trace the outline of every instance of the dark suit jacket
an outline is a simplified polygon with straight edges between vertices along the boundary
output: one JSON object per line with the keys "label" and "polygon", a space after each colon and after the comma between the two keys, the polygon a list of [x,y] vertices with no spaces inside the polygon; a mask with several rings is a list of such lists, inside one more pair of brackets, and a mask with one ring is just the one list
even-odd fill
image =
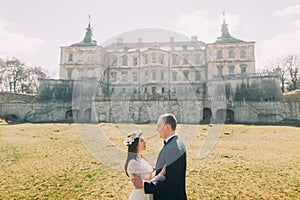
{"label": "dark suit jacket", "polygon": [[160,172],[164,165],[166,165],[166,171],[165,180],[152,182],[148,181],[144,182],[144,190],[146,194],[153,194],[155,200],[186,200],[187,198],[185,188],[186,166],[186,150],[184,144],[179,140],[177,135],[173,136],[164,146],[159,154],[156,165],[156,171],[157,175]]}

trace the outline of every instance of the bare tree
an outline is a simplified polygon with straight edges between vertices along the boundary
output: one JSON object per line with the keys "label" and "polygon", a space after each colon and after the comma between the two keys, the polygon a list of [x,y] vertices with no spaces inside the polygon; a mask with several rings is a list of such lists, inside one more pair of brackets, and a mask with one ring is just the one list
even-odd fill
{"label": "bare tree", "polygon": [[296,54],[290,54],[282,58],[279,58],[276,65],[273,65],[273,70],[275,70],[280,73],[279,74],[281,84],[281,88],[282,92],[294,90],[300,88],[300,56]]}

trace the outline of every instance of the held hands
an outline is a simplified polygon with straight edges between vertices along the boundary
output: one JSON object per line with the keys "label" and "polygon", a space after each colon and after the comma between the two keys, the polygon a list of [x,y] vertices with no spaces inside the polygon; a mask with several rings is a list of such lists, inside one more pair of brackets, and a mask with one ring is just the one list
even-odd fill
{"label": "held hands", "polygon": [[159,174],[160,175],[165,176],[166,172],[166,165],[164,165],[164,166]]}
{"label": "held hands", "polygon": [[140,177],[135,174],[133,174],[133,178],[131,178],[132,183],[134,184],[135,188],[140,189],[142,189],[144,184],[142,183],[144,182]]}
{"label": "held hands", "polygon": [[160,181],[165,180],[166,170],[166,165],[164,165],[164,166],[160,172],[160,173],[155,176],[155,177],[150,180],[151,181]]}
{"label": "held hands", "polygon": [[[138,175],[134,174],[133,173],[133,177],[131,179],[132,183],[134,184],[135,188],[140,189],[142,189],[144,186],[144,182]],[[149,181],[154,181],[163,180],[165,179],[166,169],[166,164],[162,169],[160,173],[152,179]]]}

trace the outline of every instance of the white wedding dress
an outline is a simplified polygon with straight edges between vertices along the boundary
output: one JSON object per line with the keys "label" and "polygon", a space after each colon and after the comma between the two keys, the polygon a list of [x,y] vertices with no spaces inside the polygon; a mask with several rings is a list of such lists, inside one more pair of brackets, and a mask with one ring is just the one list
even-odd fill
{"label": "white wedding dress", "polygon": [[[133,176],[133,174],[135,174],[139,176],[144,180],[149,180],[153,171],[153,168],[145,159],[141,158],[136,158],[138,159],[133,159],[129,161],[127,168],[127,173],[128,173],[130,178],[134,177]],[[151,194],[146,194],[144,193],[144,189],[136,189],[132,183],[133,182],[131,182],[133,189],[130,195],[129,200],[153,200],[153,195]]]}

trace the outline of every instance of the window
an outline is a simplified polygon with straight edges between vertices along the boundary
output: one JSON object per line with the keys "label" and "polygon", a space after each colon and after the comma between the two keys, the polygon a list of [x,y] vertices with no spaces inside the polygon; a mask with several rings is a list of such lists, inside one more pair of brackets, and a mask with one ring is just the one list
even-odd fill
{"label": "window", "polygon": [[123,66],[127,66],[128,64],[128,59],[126,55],[122,56],[122,64]]}
{"label": "window", "polygon": [[152,87],[151,90],[152,88],[152,94],[156,94],[156,87]]}
{"label": "window", "polygon": [[241,75],[244,76],[246,75],[246,67],[247,66],[243,65],[241,67]]}
{"label": "window", "polygon": [[229,69],[229,75],[234,75],[234,66],[230,66]]}
{"label": "window", "polygon": [[188,54],[184,54],[183,57],[184,57],[183,64],[186,64],[184,65],[189,64],[189,55]]}
{"label": "window", "polygon": [[157,57],[156,53],[152,53],[152,63],[156,63],[157,61],[156,55]]}
{"label": "window", "polygon": [[163,82],[164,78],[164,71],[161,71],[160,74],[160,78]]}
{"label": "window", "polygon": [[138,81],[138,77],[137,72],[133,72],[132,74],[134,83],[135,82]]}
{"label": "window", "polygon": [[148,80],[148,71],[146,71],[145,70],[144,75],[145,80]]}
{"label": "window", "polygon": [[127,72],[122,72],[122,81],[125,82],[127,81]]}
{"label": "window", "polygon": [[217,50],[217,58],[222,58],[223,57],[222,50]]}
{"label": "window", "polygon": [[173,87],[172,93],[175,94],[177,90],[177,88],[175,87]]}
{"label": "window", "polygon": [[234,58],[235,57],[234,52],[234,50],[233,49],[229,49],[228,54],[229,59],[230,58]]}
{"label": "window", "polygon": [[138,58],[137,57],[133,57],[133,64],[134,66],[138,65]]}
{"label": "window", "polygon": [[172,55],[172,63],[173,65],[177,65],[177,55]]}
{"label": "window", "polygon": [[68,79],[72,79],[72,72],[73,70],[69,68],[68,67],[67,72]]}
{"label": "window", "polygon": [[177,72],[172,72],[172,79],[173,81],[177,81]]}
{"label": "window", "polygon": [[68,57],[68,61],[71,62],[73,61],[73,54],[69,54]]}
{"label": "window", "polygon": [[246,50],[245,49],[241,49],[240,52],[240,57],[242,58],[246,58]]}
{"label": "window", "polygon": [[156,71],[152,71],[152,80],[156,80]]}
{"label": "window", "polygon": [[189,71],[183,71],[184,79],[185,80],[189,80]]}
{"label": "window", "polygon": [[165,88],[163,86],[161,89],[161,93],[164,94],[165,92]]}
{"label": "window", "polygon": [[112,59],[112,66],[117,66],[117,57],[115,55]]}
{"label": "window", "polygon": [[111,74],[111,78],[112,82],[116,82],[117,80],[117,73],[116,72],[112,72]]}
{"label": "window", "polygon": [[200,54],[196,54],[195,57],[195,64],[200,64]]}
{"label": "window", "polygon": [[159,57],[160,62],[159,60],[160,64],[164,64],[164,55],[162,54],[160,54],[160,59]]}
{"label": "window", "polygon": [[223,74],[223,66],[217,66],[218,70],[218,75],[220,78]]}
{"label": "window", "polygon": [[195,81],[200,81],[200,72],[198,71],[196,71],[195,76]]}
{"label": "window", "polygon": [[148,64],[148,55],[144,55],[144,64]]}
{"label": "window", "polygon": [[147,87],[144,88],[144,93],[147,93]]}

